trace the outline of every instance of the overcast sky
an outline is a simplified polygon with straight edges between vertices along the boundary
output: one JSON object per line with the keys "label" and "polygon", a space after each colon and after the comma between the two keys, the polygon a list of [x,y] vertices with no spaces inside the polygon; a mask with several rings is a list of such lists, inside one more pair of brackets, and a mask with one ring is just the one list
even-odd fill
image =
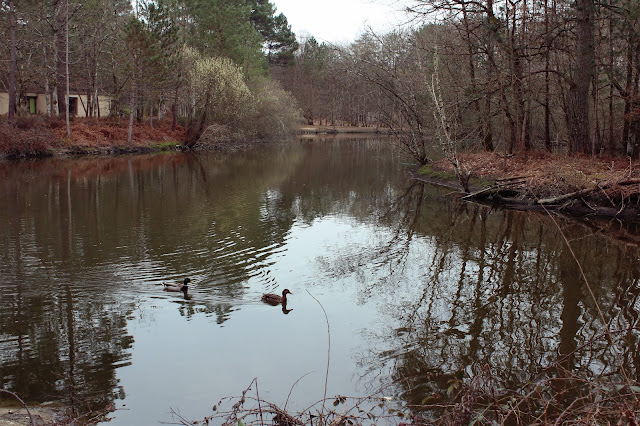
{"label": "overcast sky", "polygon": [[405,21],[407,16],[401,11],[403,2],[394,0],[270,0],[277,8],[278,13],[284,13],[300,41],[300,36],[312,35],[320,42],[328,42],[336,44],[351,43],[369,26],[378,32],[384,32]]}

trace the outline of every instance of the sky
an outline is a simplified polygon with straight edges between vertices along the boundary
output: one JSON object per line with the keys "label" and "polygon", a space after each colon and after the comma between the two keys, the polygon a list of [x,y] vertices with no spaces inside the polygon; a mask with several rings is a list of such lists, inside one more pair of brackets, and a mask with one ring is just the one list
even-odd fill
{"label": "sky", "polygon": [[335,44],[344,44],[352,42],[369,27],[378,32],[383,33],[406,21],[406,15],[402,10],[404,2],[393,0],[270,0],[277,8],[277,13],[284,13],[297,36],[298,40],[312,34],[319,42],[329,42]]}

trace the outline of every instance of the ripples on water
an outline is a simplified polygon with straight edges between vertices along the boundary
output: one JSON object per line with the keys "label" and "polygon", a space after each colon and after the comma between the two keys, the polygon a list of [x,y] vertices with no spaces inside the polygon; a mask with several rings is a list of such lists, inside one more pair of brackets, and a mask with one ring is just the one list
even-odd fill
{"label": "ripples on water", "polygon": [[[144,157],[42,161],[0,165],[0,219],[5,225],[0,231],[1,281],[8,284],[0,288],[0,371],[4,387],[35,403],[52,400],[94,408],[117,405],[112,424],[145,424],[168,419],[171,407],[194,419],[209,415],[211,406],[224,396],[238,394],[257,376],[263,397],[281,405],[298,379],[290,408],[300,409],[322,397],[326,359],[326,327],[322,311],[310,294],[319,298],[331,321],[332,346],[329,394],[364,395],[384,385],[404,404],[419,404],[427,395],[445,395],[452,380],[470,376],[488,362],[496,369],[505,388],[537,377],[560,357],[571,354],[565,368],[594,377],[618,374],[616,360],[606,343],[588,350],[581,346],[602,331],[602,323],[554,224],[545,217],[454,203],[442,192],[407,180],[401,159],[384,142],[363,140],[324,140],[271,147],[229,155],[164,154]],[[567,221],[560,224],[571,240],[609,322],[621,330],[638,325],[638,252],[633,233],[602,235],[585,224]],[[632,377],[640,366],[637,333],[631,330],[619,349]],[[292,290],[288,314],[260,302],[261,293]],[[191,277],[190,299],[162,291],[162,281],[178,281]]]}

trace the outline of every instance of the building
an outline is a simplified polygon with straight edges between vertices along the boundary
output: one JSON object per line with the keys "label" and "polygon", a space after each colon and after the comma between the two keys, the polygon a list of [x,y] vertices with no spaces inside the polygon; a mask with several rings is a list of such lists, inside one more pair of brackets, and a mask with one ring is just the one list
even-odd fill
{"label": "building", "polygon": [[[47,108],[46,97],[44,93],[28,92],[22,97],[22,103],[19,108],[26,109],[26,111],[32,114],[47,114]],[[72,93],[69,97],[69,110],[72,115],[79,117],[86,117],[87,96],[83,94]],[[111,97],[107,96],[99,96],[99,104],[100,116],[105,117],[110,115],[110,109],[112,101]],[[9,100],[8,92],[0,92],[0,115],[8,114]]]}

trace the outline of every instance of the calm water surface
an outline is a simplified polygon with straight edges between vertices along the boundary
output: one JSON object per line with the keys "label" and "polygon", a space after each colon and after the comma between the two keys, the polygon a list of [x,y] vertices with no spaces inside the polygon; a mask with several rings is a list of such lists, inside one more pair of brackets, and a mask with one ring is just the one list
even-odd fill
{"label": "calm water surface", "polygon": [[[382,141],[358,139],[325,139],[260,148],[244,153],[191,155],[174,153],[146,156],[0,164],[0,370],[3,388],[16,392],[29,402],[61,401],[82,410],[115,404],[111,424],[126,425],[175,421],[171,409],[190,419],[202,419],[222,397],[238,395],[257,377],[261,397],[282,406],[295,383],[287,408],[299,411],[323,397],[328,345],[326,321],[318,299],[329,317],[331,337],[328,395],[365,396],[380,389],[401,404],[419,404],[432,395],[445,395],[452,382],[466,379],[489,363],[502,387],[550,374],[548,367],[560,360],[562,367],[597,379],[617,376],[620,357],[633,379],[640,368],[638,334],[628,330],[615,346],[600,338],[594,345],[582,346],[602,333],[603,321],[555,224],[545,216],[491,210],[486,207],[452,202],[445,192],[410,181],[405,174],[408,164]],[[617,331],[637,326],[640,290],[637,245],[614,235],[605,235],[581,223],[558,220],[575,251],[607,321]],[[260,303],[260,294],[291,289],[289,312]],[[193,279],[189,299],[162,291],[161,281]]]}

